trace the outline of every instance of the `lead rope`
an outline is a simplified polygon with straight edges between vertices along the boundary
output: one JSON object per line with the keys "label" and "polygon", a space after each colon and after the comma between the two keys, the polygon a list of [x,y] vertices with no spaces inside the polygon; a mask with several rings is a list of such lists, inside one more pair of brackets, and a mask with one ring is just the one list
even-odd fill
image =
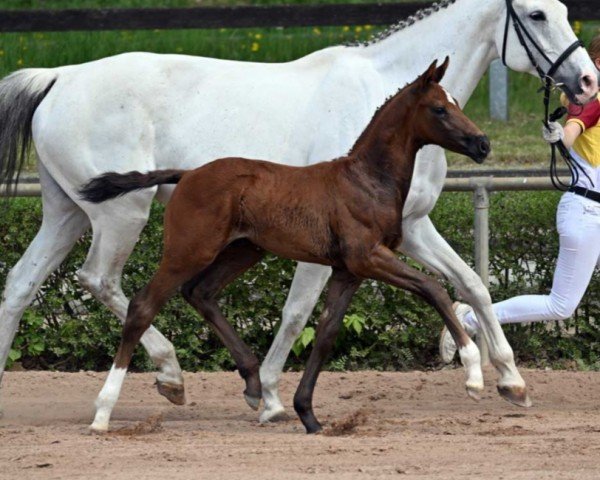
{"label": "lead rope", "polygon": [[[580,178],[580,171],[584,174],[594,188],[594,183],[587,173],[572,156],[569,150],[564,144],[562,140],[550,145],[551,150],[550,169],[550,178],[555,189],[562,191],[567,191],[578,183]],[[544,91],[544,117],[543,124],[548,130],[550,122],[556,122],[567,113],[566,107],[559,107],[550,115],[550,97],[552,89],[552,85],[550,77],[546,77]],[[571,179],[568,184],[562,181],[558,173],[557,162],[557,149],[560,154],[569,171]]]}
{"label": "lead rope", "polygon": [[[550,121],[556,122],[567,113],[567,108],[559,108],[551,114],[549,113],[551,92],[555,83],[552,77],[568,57],[577,49],[584,46],[580,40],[575,42],[561,54],[554,63],[550,60],[541,47],[537,44],[516,13],[512,4],[512,0],[506,0],[507,15],[504,31],[504,38],[502,52],[502,62],[506,66],[506,59],[509,27],[511,20],[516,34],[530,61],[538,73],[544,85],[542,89],[544,93],[544,126],[548,129]],[[578,183],[581,171],[594,187],[593,182],[589,176],[573,157],[563,142],[559,141],[551,145],[550,175],[553,186],[558,190],[566,191]],[[558,174],[557,163],[557,149],[560,153],[562,158],[569,170],[571,177],[570,184],[563,183]],[[526,38],[540,54],[545,61],[550,64],[550,68],[546,74],[539,65],[527,43]]]}

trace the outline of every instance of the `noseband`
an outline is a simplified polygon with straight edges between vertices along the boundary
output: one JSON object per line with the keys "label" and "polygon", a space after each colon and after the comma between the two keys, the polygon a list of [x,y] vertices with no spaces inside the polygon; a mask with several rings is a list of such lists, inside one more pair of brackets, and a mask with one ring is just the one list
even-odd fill
{"label": "noseband", "polygon": [[[506,6],[507,10],[502,52],[502,62],[506,66],[506,60],[509,26],[512,21],[516,34],[530,61],[536,70],[543,83],[545,116],[543,122],[547,127],[550,121],[556,121],[566,113],[566,109],[557,109],[553,114],[549,113],[550,98],[553,87],[559,86],[564,90],[568,90],[567,86],[559,84],[552,78],[565,61],[578,49],[584,47],[583,41],[577,40],[571,45],[553,62],[535,40],[515,11],[512,0],[506,0]],[[551,152],[550,175],[553,186],[559,190],[565,191],[577,183],[579,179],[579,171],[583,172],[593,185],[592,181],[584,170],[580,167],[561,140],[551,146]],[[571,173],[571,184],[565,184],[559,177],[556,164],[556,152],[557,148]],[[546,72],[541,68],[529,45],[531,45],[550,66]]]}

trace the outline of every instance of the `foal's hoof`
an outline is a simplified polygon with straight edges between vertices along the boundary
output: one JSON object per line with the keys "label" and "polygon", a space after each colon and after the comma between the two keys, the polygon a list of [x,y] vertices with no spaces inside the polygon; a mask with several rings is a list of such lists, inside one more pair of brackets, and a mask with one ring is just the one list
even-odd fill
{"label": "foal's hoof", "polygon": [[322,432],[323,430],[322,426],[317,422],[316,424],[309,425],[305,425],[307,435],[308,434],[317,434]]}
{"label": "foal's hoof", "polygon": [[468,386],[467,385],[466,389],[468,396],[472,399],[477,402],[481,400],[481,393],[483,392],[483,388]]}
{"label": "foal's hoof", "polygon": [[261,397],[254,396],[247,393],[244,393],[244,397],[246,402],[253,410],[257,411],[259,408],[261,400]]}
{"label": "foal's hoof", "polygon": [[162,382],[157,379],[156,384],[158,392],[165,397],[174,404],[179,405],[184,405],[186,402],[185,396],[185,392],[183,384],[177,384]]}
{"label": "foal's hoof", "polygon": [[511,403],[518,406],[528,408],[532,406],[532,403],[528,395],[526,387],[518,387],[498,386],[497,388],[498,392],[502,398]]}

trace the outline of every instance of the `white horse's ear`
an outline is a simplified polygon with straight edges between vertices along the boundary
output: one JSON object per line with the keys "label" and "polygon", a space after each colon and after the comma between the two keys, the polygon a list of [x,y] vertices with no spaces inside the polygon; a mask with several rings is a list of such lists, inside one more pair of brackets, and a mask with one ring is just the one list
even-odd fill
{"label": "white horse's ear", "polygon": [[434,73],[433,78],[432,80],[439,84],[441,80],[442,80],[447,70],[450,61],[449,56],[447,56],[444,61],[444,63],[437,68]]}

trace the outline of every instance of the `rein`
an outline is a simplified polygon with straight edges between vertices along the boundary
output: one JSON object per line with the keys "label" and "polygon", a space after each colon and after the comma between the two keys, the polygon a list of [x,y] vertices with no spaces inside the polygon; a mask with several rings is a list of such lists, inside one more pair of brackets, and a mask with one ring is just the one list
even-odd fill
{"label": "rein", "polygon": [[[506,67],[506,59],[509,27],[511,20],[520,43],[543,83],[544,99],[544,117],[543,124],[548,127],[550,121],[557,121],[566,113],[566,109],[560,107],[550,115],[550,99],[551,93],[555,87],[562,86],[564,90],[566,86],[557,84],[552,77],[567,59],[579,48],[584,48],[583,41],[578,40],[571,45],[553,62],[538,44],[527,29],[515,11],[512,0],[506,0],[507,11],[502,52],[502,62]],[[553,186],[559,190],[566,191],[578,182],[580,175],[580,171],[593,183],[587,174],[572,156],[563,142],[559,141],[551,145],[550,175]],[[557,171],[557,149],[568,168],[571,176],[571,184],[565,184],[559,177]],[[529,44],[533,47],[550,66],[547,72],[543,70],[537,61]]]}

